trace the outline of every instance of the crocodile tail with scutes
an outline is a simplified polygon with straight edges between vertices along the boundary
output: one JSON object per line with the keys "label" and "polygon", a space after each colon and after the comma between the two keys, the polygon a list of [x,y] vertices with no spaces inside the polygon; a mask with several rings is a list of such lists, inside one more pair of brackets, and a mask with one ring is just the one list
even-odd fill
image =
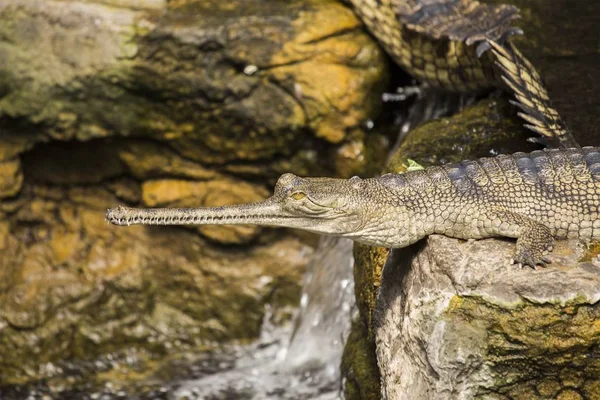
{"label": "crocodile tail with scutes", "polygon": [[577,143],[556,109],[552,105],[547,89],[540,75],[530,62],[520,52],[510,40],[502,45],[494,41],[488,40],[487,43],[496,59],[496,64],[500,71],[502,80],[515,95],[516,100],[510,102],[522,111],[517,114],[526,121],[525,127],[541,135],[541,139],[533,138],[532,141],[544,144],[548,141],[556,141],[559,147],[579,147]]}

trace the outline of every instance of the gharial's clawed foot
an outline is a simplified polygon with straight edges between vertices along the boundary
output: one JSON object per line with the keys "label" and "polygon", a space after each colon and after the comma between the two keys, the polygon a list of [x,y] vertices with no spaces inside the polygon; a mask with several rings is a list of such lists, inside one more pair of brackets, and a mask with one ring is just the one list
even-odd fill
{"label": "gharial's clawed foot", "polygon": [[516,251],[513,262],[518,264],[520,267],[529,266],[534,269],[538,266],[544,267],[552,262],[546,256],[554,249],[554,239],[552,235],[552,231],[546,226],[522,215],[515,213],[504,211],[500,211],[496,213],[500,220],[508,221],[507,225],[512,225],[514,230],[508,233],[513,234],[517,233],[518,237],[516,245]]}
{"label": "gharial's clawed foot", "polygon": [[521,248],[517,253],[512,260],[513,264],[517,264],[521,269],[525,266],[528,266],[536,270],[538,266],[543,268],[547,267],[547,265],[552,263],[551,259],[549,259],[545,254],[552,249],[550,248],[543,252],[535,251],[531,249]]}

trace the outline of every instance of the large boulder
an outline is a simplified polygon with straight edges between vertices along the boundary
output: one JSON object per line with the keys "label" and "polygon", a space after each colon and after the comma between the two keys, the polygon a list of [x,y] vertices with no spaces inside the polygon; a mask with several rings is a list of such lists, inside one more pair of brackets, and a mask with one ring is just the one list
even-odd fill
{"label": "large boulder", "polygon": [[597,248],[588,249],[579,242],[559,242],[551,256],[552,266],[542,270],[520,269],[509,262],[516,246],[509,241],[490,239],[475,241],[463,241],[433,234],[416,249],[396,252],[384,270],[378,300],[375,325],[377,354],[382,377],[382,391],[386,399],[484,399],[493,400],[520,399],[600,399],[600,261]]}
{"label": "large boulder", "polygon": [[[292,171],[300,174],[346,176],[366,167],[368,144],[360,124],[377,112],[386,75],[382,52],[361,28],[353,12],[336,1],[168,1],[158,0],[98,1],[0,0],[0,303],[0,385],[44,380],[51,386],[73,385],[71,372],[83,373],[85,381],[102,380],[114,365],[130,380],[149,376],[157,361],[180,350],[210,349],[221,343],[256,338],[268,303],[276,320],[289,319],[289,305],[297,304],[303,268],[311,251],[310,240],[285,232],[247,227],[208,227],[187,229],[172,227],[113,227],[104,221],[105,209],[121,203],[143,206],[206,206],[261,200],[268,196],[278,173]],[[98,369],[94,360],[112,360]]]}

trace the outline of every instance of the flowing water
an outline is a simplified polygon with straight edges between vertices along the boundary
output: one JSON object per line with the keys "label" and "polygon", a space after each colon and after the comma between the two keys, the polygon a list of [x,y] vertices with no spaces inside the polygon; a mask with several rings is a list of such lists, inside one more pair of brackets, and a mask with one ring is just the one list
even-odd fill
{"label": "flowing water", "polygon": [[352,242],[347,239],[323,237],[309,265],[304,284],[299,313],[293,326],[277,328],[264,324],[260,340],[249,348],[238,348],[235,361],[231,368],[199,379],[180,383],[170,398],[174,400],[193,399],[209,399],[213,400],[230,399],[292,399],[297,400],[308,399],[325,400],[341,398],[341,384],[340,365],[345,339],[348,334],[354,307],[354,286],[352,276],[353,259],[352,254]]}

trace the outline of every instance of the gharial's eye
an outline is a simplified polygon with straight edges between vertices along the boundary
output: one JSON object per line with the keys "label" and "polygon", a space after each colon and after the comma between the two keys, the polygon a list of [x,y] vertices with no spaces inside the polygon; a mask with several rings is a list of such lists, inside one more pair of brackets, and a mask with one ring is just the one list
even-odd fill
{"label": "gharial's eye", "polygon": [[291,193],[291,197],[295,200],[301,200],[305,198],[306,196],[307,195],[303,192],[296,192],[292,194]]}

